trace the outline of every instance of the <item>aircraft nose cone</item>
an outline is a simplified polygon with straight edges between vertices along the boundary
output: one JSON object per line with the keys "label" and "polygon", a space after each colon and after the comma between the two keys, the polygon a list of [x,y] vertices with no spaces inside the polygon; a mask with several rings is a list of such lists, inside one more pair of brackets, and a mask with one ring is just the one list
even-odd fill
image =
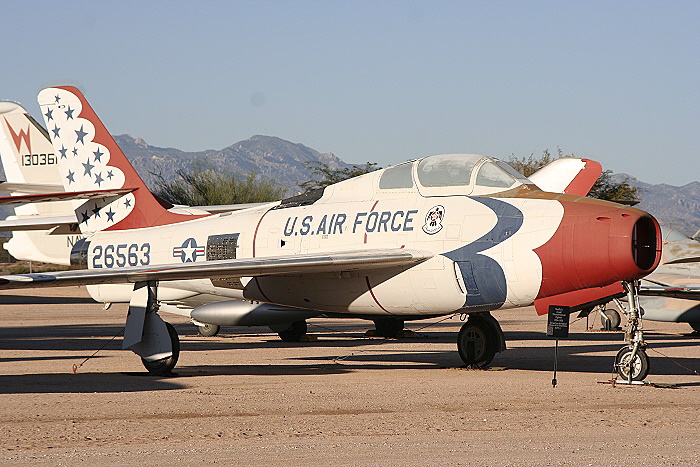
{"label": "aircraft nose cone", "polygon": [[652,272],[659,263],[661,255],[661,236],[659,224],[651,215],[638,209],[607,202],[580,198],[574,201],[562,201],[564,213],[560,226],[549,242],[535,250],[541,259],[543,276],[539,297],[544,297],[581,289],[604,286],[620,281],[638,279]]}

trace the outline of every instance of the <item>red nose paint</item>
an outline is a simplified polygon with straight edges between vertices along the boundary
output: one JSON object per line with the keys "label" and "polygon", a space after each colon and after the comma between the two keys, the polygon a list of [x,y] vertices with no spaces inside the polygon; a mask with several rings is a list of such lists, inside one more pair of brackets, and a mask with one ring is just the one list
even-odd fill
{"label": "red nose paint", "polygon": [[661,235],[658,222],[651,216],[643,211],[613,203],[573,198],[560,200],[564,208],[564,215],[559,227],[550,241],[535,250],[541,260],[543,277],[538,299],[581,289],[606,286],[615,282],[638,279],[652,272],[659,263],[661,254]]}

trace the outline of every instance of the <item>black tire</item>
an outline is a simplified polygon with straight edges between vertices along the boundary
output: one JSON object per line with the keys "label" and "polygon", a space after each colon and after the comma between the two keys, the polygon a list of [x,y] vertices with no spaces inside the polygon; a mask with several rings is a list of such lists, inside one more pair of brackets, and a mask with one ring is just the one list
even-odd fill
{"label": "black tire", "polygon": [[297,321],[291,324],[290,328],[284,331],[279,332],[278,334],[283,341],[288,342],[299,342],[303,336],[307,333],[307,325],[305,320],[300,320],[302,321]]}
{"label": "black tire", "polygon": [[[632,367],[632,381],[642,381],[648,376],[650,364],[648,356],[643,348],[638,348]],[[629,374],[629,365],[632,354],[632,349],[628,346],[624,346],[617,354],[615,362],[615,367],[619,377],[623,380],[628,380]]]}
{"label": "black tire", "polygon": [[690,322],[689,324],[694,331],[699,332],[700,332],[700,322],[696,321],[697,322]]}
{"label": "black tire", "polygon": [[610,320],[609,326],[609,330],[613,330],[617,329],[620,325],[621,321],[621,317],[618,311],[613,309],[606,309],[602,312],[601,319],[601,323],[604,329],[608,329],[607,326],[608,325],[607,321]]}
{"label": "black tire", "polygon": [[206,324],[202,325],[204,326],[198,326],[198,333],[200,336],[207,337],[211,337],[215,336],[219,333],[220,329],[220,325]]}
{"label": "black tire", "polygon": [[373,320],[377,334],[385,338],[397,338],[401,332],[404,328],[404,320],[397,318],[379,318],[374,320]]}
{"label": "black tire", "polygon": [[179,357],[180,349],[180,345],[178,336],[173,326],[169,323],[165,322],[171,341],[172,349],[172,355],[164,359],[150,362],[147,361],[142,358],[142,363],[147,370],[153,375],[164,376],[170,375],[172,370],[176,365]]}
{"label": "black tire", "polygon": [[481,319],[470,318],[460,329],[457,339],[458,352],[464,363],[469,367],[485,368],[490,364],[496,354],[497,344],[497,337],[488,323]]}

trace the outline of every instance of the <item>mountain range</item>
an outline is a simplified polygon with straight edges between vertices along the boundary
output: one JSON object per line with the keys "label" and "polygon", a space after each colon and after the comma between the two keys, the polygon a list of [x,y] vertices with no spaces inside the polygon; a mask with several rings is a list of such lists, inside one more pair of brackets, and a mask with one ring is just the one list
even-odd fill
{"label": "mountain range", "polygon": [[[326,163],[331,169],[342,169],[351,166],[332,153],[321,153],[302,144],[292,142],[276,137],[257,135],[219,150],[207,150],[196,152],[188,152],[173,148],[165,148],[149,145],[143,139],[124,134],[113,137],[149,188],[154,189],[159,174],[168,182],[177,179],[177,170],[186,170],[197,160],[218,169],[228,169],[244,176],[251,172],[257,173],[259,177],[276,180],[278,184],[286,188],[288,195],[298,194],[299,190],[298,184],[310,178],[310,172],[306,164],[316,162]],[[680,187],[664,184],[649,184],[625,174],[615,174],[612,180],[619,181],[629,176],[629,183],[640,188],[642,200],[638,207],[651,213],[661,222],[689,236],[697,232],[700,227],[700,182],[693,182]],[[13,212],[9,207],[0,206],[0,220]]]}
{"label": "mountain range", "polygon": [[210,165],[215,169],[227,169],[236,174],[247,175],[252,172],[263,178],[276,180],[278,184],[286,188],[288,195],[297,194],[299,190],[298,184],[309,179],[309,170],[305,164],[316,162],[326,163],[332,170],[341,169],[351,166],[331,153],[321,153],[302,144],[294,143],[276,137],[257,135],[219,150],[208,150],[197,152],[187,152],[172,148],[163,148],[150,145],[140,138],[134,138],[126,134],[114,136],[117,143],[149,188],[154,189],[159,173],[167,183],[178,178],[177,170],[186,170],[193,163],[198,162]]}

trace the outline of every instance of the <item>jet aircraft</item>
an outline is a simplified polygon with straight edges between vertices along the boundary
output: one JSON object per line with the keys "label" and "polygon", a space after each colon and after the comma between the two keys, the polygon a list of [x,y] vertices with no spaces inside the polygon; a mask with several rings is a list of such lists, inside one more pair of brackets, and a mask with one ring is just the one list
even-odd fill
{"label": "jet aircraft", "polygon": [[[71,272],[0,276],[0,288],[12,288],[85,284],[92,287],[91,294],[107,302],[130,302],[122,348],[136,352],[151,373],[166,374],[175,367],[180,350],[176,332],[157,313],[162,290],[214,295],[230,299],[201,306],[192,312],[194,319],[223,324],[243,307],[273,313],[333,313],[339,316],[369,318],[391,327],[406,320],[463,312],[470,316],[456,338],[460,356],[467,365],[486,366],[505,345],[505,336],[490,310],[535,304],[539,313],[546,313],[549,304],[581,308],[626,291],[636,311],[636,281],[654,270],[661,256],[661,236],[657,221],[642,210],[584,197],[575,186],[566,193],[548,193],[496,158],[465,154],[448,154],[421,158],[266,205],[221,214],[170,212],[151,195],[79,90],[69,86],[43,89],[38,97],[64,185],[64,192],[12,196],[15,202],[71,199],[83,238],[71,250]],[[634,367],[644,344],[633,312],[631,341],[617,364],[637,380],[647,375]]]}

